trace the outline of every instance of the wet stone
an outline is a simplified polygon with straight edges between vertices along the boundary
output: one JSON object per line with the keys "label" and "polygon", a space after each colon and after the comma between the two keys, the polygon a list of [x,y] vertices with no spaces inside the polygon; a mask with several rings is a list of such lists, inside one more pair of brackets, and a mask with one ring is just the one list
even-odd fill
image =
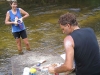
{"label": "wet stone", "polygon": [[[36,65],[40,62],[38,61],[45,60],[47,61],[38,66],[38,68],[47,66],[48,65],[55,63],[63,63],[64,61],[60,56],[56,56],[49,54],[44,54],[42,53],[29,51],[29,52],[24,53],[24,55],[18,55],[14,56],[11,58],[12,70],[12,75],[23,75],[23,71],[25,67],[29,67],[30,68],[35,66],[36,68]],[[37,70],[36,75],[49,75],[48,72],[44,72],[38,71]],[[65,73],[61,73],[58,75],[65,75]],[[76,75],[73,73],[71,74],[69,75]]]}

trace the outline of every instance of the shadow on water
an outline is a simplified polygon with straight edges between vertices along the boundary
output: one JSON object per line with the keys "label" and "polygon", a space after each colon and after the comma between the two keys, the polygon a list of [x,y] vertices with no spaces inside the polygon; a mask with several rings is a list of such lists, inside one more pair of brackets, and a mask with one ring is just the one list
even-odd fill
{"label": "shadow on water", "polygon": [[[84,6],[81,5],[76,1],[76,3],[74,2],[72,2],[72,6],[69,5],[71,4],[65,5],[65,4],[61,6],[53,5],[42,7],[38,7],[27,9],[25,10],[30,13],[30,17],[28,18],[24,21],[27,29],[27,32],[29,40],[32,50],[33,52],[38,51],[44,53],[50,53],[54,55],[58,54],[59,55],[63,53],[64,53],[63,42],[63,38],[66,36],[62,34],[62,32],[59,27],[58,23],[57,23],[59,16],[67,12],[70,12],[75,13],[78,19],[79,25],[81,27],[89,27],[93,28],[97,36],[98,40],[100,39],[100,13],[100,8],[97,1],[97,4],[96,2],[90,5],[92,6],[86,6],[84,5],[89,3],[90,2],[84,3],[85,1],[80,2],[82,5],[83,2],[83,4]],[[6,4],[0,4],[0,11],[3,11],[1,12],[0,13],[0,32],[0,69],[0,75],[9,75],[7,74],[11,73],[11,68],[10,57],[17,55],[17,50],[15,40],[12,35],[11,30],[11,26],[6,26],[4,23],[5,16],[6,12],[7,11],[9,7],[7,8],[5,8]],[[25,50],[25,46],[22,41],[23,50]],[[4,9],[1,8],[5,7],[4,8]],[[91,2],[93,2],[92,0]]]}

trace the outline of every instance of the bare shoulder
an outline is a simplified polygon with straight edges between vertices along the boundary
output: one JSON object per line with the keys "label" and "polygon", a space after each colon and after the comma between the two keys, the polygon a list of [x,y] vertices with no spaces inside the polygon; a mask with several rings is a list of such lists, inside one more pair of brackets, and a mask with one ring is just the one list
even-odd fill
{"label": "bare shoulder", "polygon": [[73,41],[73,38],[69,35],[65,37],[64,40],[65,41]]}
{"label": "bare shoulder", "polygon": [[26,11],[21,8],[19,8],[19,9],[21,13],[22,14],[27,15],[25,14],[29,15]]}
{"label": "bare shoulder", "polygon": [[23,11],[23,9],[21,8],[18,9],[21,11]]}
{"label": "bare shoulder", "polygon": [[10,16],[9,11],[7,11],[6,15],[7,17]]}
{"label": "bare shoulder", "polygon": [[68,47],[73,46],[74,48],[74,43],[73,38],[69,35],[65,37],[64,40],[64,44],[67,48],[68,45]]}
{"label": "bare shoulder", "polygon": [[6,14],[9,14],[9,12],[8,10]]}
{"label": "bare shoulder", "polygon": [[19,10],[22,10],[22,8],[19,8]]}

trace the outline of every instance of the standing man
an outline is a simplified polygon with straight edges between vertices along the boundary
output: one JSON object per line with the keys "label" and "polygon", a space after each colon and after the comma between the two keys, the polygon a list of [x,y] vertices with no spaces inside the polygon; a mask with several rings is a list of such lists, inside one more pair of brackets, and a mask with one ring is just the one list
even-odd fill
{"label": "standing man", "polygon": [[11,10],[7,11],[5,20],[5,24],[13,26],[12,27],[12,31],[13,35],[16,40],[18,51],[19,54],[23,54],[21,45],[21,41],[20,36],[22,38],[26,46],[26,49],[29,50],[30,50],[30,46],[28,40],[26,32],[26,30],[23,20],[29,16],[29,14],[27,12],[20,8],[17,8],[17,2],[15,1],[10,1]]}
{"label": "standing man", "polygon": [[73,63],[75,59],[75,61],[76,75],[100,75],[100,58],[99,47],[96,36],[95,35],[94,31],[90,28],[79,28],[75,15],[71,13],[67,13],[67,14],[62,15],[59,20],[59,23],[61,28],[64,34],[65,33],[67,35],[64,40],[64,45],[65,49],[66,57],[64,64],[63,64],[59,67],[49,66],[49,68],[48,68],[50,73],[60,73],[69,71],[73,70]]}

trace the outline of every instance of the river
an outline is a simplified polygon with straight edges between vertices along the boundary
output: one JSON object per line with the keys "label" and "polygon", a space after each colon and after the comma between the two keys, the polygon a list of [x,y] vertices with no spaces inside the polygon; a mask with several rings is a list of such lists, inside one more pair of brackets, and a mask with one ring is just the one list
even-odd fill
{"label": "river", "polygon": [[[100,1],[97,1],[92,4],[88,5],[86,5],[90,3],[89,2],[85,3],[83,1],[83,5],[77,3],[73,2],[73,4],[69,6],[69,4],[63,5],[52,5],[40,7],[31,7],[30,9],[25,7],[23,7],[30,15],[31,16],[24,20],[26,26],[28,37],[31,47],[32,51],[36,52],[37,51],[45,53],[57,54],[61,55],[60,54],[64,53],[63,40],[66,35],[62,34],[62,32],[59,26],[58,22],[59,16],[65,13],[70,12],[74,13],[77,17],[78,22],[80,27],[89,27],[93,28],[96,34],[99,43],[100,37],[100,6],[96,4],[99,3],[100,3]],[[11,27],[10,25],[8,26],[4,24],[5,17],[6,11],[7,11],[9,7],[6,6],[9,6],[5,3],[1,2],[0,5],[0,75],[10,75],[11,73],[11,63],[10,61],[12,56],[18,55],[17,54],[17,49],[15,40],[12,35],[11,31]],[[23,51],[25,51],[25,46],[23,42],[22,41]]]}

